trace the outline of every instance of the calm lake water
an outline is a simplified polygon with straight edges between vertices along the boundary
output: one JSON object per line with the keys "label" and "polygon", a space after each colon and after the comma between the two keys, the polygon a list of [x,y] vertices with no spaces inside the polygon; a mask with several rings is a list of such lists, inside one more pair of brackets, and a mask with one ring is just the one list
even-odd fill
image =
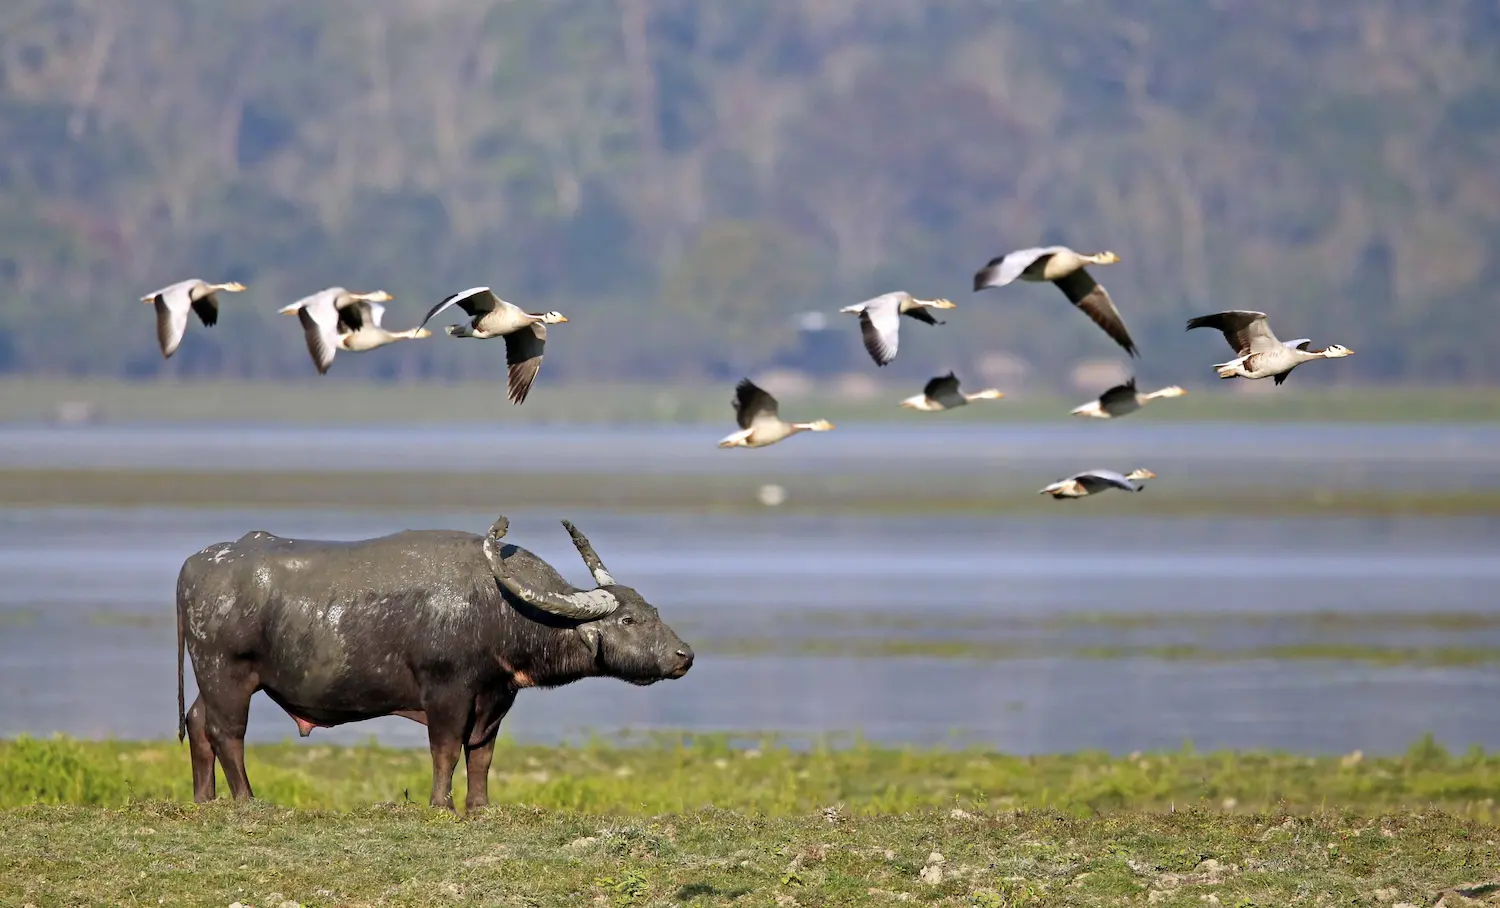
{"label": "calm lake water", "polygon": [[[689,642],[818,634],[1028,640],[1037,621],[1095,612],[1282,616],[1313,613],[1500,612],[1500,519],[1079,519],[810,517],[770,512],[752,518],[572,513],[616,575],[645,594]],[[1042,651],[1032,659],[713,654],[703,651],[687,678],[646,688],[593,679],[560,690],[523,692],[504,729],[518,739],[542,741],[657,729],[862,734],[875,741],[907,743],[982,742],[1014,753],[1172,748],[1190,739],[1199,748],[1274,748],[1307,752],[1393,752],[1429,730],[1450,747],[1500,747],[1500,667],[1379,667],[1331,660],[1081,658]],[[486,529],[493,512],[396,513],[224,510],[10,509],[0,519],[0,736],[62,732],[86,737],[165,738],[176,733],[173,588],[182,560],[205,545],[260,528],[291,537],[354,539],[414,528]],[[554,514],[512,512],[511,536],[581,583],[587,574]],[[314,732],[313,740],[425,744],[422,727],[394,718]],[[1094,624],[1050,638],[1089,645],[1173,643],[1182,630]],[[1493,629],[1450,633],[1420,628],[1379,631],[1389,641],[1500,646]],[[1292,644],[1272,621],[1199,634],[1208,645]],[[257,696],[249,730],[258,741],[295,737],[291,719]]]}
{"label": "calm lake water", "polygon": [[1176,482],[1262,486],[1277,482],[1365,488],[1500,488],[1500,426],[1484,424],[1379,425],[1349,424],[1177,424],[1127,420],[1044,423],[957,424],[936,419],[921,426],[856,424],[753,451],[716,449],[716,441],[734,428],[731,422],[699,426],[430,426],[414,427],[116,426],[0,426],[0,468],[130,468],[256,471],[304,471],[335,463],[343,471],[482,471],[505,468],[526,472],[612,474],[901,473],[915,480],[921,472],[977,474],[993,478],[1024,471],[1027,489],[1087,468],[1106,467],[1122,471],[1143,465]]}

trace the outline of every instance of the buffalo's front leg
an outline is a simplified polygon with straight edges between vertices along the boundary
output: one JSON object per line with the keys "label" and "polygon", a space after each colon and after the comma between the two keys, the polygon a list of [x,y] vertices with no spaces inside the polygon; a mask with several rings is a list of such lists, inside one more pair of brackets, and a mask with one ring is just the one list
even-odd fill
{"label": "buffalo's front leg", "polygon": [[513,687],[483,694],[476,698],[474,719],[465,747],[467,779],[466,812],[471,812],[488,806],[488,774],[501,721],[514,703],[517,692]]}
{"label": "buffalo's front leg", "polygon": [[467,791],[465,801],[466,813],[470,813],[488,806],[487,779],[493,756],[497,736],[492,735],[488,740],[477,746],[465,745],[467,781]]}
{"label": "buffalo's front leg", "polygon": [[423,706],[428,720],[429,744],[433,767],[433,773],[430,803],[432,807],[454,810],[452,795],[452,777],[472,724],[472,701],[458,692],[433,695]]}
{"label": "buffalo's front leg", "polygon": [[187,734],[190,751],[193,780],[193,796],[196,803],[212,801],[216,796],[215,755],[206,731],[205,709],[201,696],[193,702],[187,713],[186,720]]}

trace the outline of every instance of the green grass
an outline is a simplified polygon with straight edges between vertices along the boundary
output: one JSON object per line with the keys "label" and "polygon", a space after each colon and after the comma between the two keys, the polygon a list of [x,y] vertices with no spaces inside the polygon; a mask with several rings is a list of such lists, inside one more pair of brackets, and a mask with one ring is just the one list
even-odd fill
{"label": "green grass", "polygon": [[958,906],[1163,904],[1167,906],[1431,903],[1448,887],[1486,881],[1500,863],[1494,794],[1500,790],[1500,755],[1447,753],[1428,738],[1400,756],[1378,759],[1178,751],[1119,757],[1097,754],[1019,758],[982,750],[899,750],[867,745],[794,750],[769,741],[747,750],[717,737],[624,746],[533,747],[503,744],[490,787],[496,807],[464,819],[409,802],[427,787],[427,755],[420,751],[296,744],[251,747],[247,759],[261,802],[190,806],[186,749],[175,744],[16,740],[0,745],[0,905],[272,905],[862,905],[901,901]]}
{"label": "green grass", "polygon": [[[365,384],[337,379],[267,382],[177,380],[137,381],[0,378],[0,422],[53,420],[62,404],[82,401],[93,405],[97,418],[114,422],[195,422],[376,423],[549,422],[572,423],[730,423],[731,382],[720,386],[601,384],[559,385],[543,376],[525,407],[510,406],[499,383]],[[1179,421],[1210,420],[1300,420],[1363,422],[1495,421],[1500,418],[1500,391],[1484,388],[1331,388],[1310,386],[1267,393],[1238,393],[1226,383],[1195,387],[1185,398],[1158,403],[1131,419]],[[1086,400],[1089,394],[1033,393],[1011,389],[1003,402],[934,415],[900,410],[896,402],[921,388],[888,382],[878,397],[863,402],[829,394],[783,395],[788,412],[845,421],[999,421],[1068,420],[1068,411]]]}
{"label": "green grass", "polygon": [[649,475],[408,473],[224,472],[17,469],[0,471],[0,505],[18,507],[285,507],[413,510],[471,509],[487,501],[510,508],[565,508],[646,512],[767,513],[756,496],[762,484],[775,482],[785,488],[788,500],[776,510],[791,513],[898,515],[906,514],[1041,515],[1077,518],[1130,515],[1168,517],[1217,516],[1463,516],[1500,514],[1500,489],[1437,491],[1310,488],[1296,483],[1223,489],[1173,485],[1161,479],[1139,495],[1111,494],[1079,501],[1056,501],[1035,492],[1049,477],[1020,484],[963,474],[936,474],[895,482],[860,475]]}
{"label": "green grass", "polygon": [[157,802],[122,809],[34,808],[1,815],[0,900],[9,905],[324,905],[651,906],[831,906],[911,903],[986,908],[1056,905],[1249,906],[1427,904],[1452,886],[1480,895],[1500,856],[1494,827],[1439,813],[1363,817],[1332,813],[1290,819],[1279,814],[1228,816],[1208,811],[1128,814],[1085,820],[1037,811],[953,815],[940,811],[828,821],[820,815],[766,818],[715,810],[626,819],[514,807],[493,808],[476,820],[463,821],[410,806],[373,807],[342,815],[264,807],[197,809]]}
{"label": "green grass", "polygon": [[[846,813],[886,815],[931,808],[1049,810],[1080,817],[1121,810],[1170,810],[1197,805],[1235,812],[1345,808],[1374,812],[1433,807],[1474,820],[1500,821],[1500,753],[1449,753],[1430,739],[1418,741],[1404,754],[1385,758],[1315,757],[1268,753],[1196,752],[1193,748],[1125,757],[1097,753],[1019,757],[984,749],[894,748],[846,738],[802,742],[771,736],[661,734],[619,741],[594,740],[574,745],[548,746],[501,741],[491,775],[491,800],[552,810],[625,815],[679,813],[711,808],[777,816],[797,816],[839,803]],[[186,744],[22,738],[0,742],[0,810],[32,805],[122,807],[140,801],[190,801],[190,774]],[[426,750],[320,744],[314,739],[248,747],[248,769],[259,799],[298,809],[349,810],[384,802],[425,804],[431,777]]]}

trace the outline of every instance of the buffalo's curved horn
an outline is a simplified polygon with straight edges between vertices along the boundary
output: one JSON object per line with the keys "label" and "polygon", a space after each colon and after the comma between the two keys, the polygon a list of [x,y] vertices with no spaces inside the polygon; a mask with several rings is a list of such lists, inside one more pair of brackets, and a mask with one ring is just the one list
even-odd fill
{"label": "buffalo's curved horn", "polygon": [[579,529],[568,520],[564,519],[562,523],[569,533],[574,544],[592,575],[597,586],[615,585],[615,580],[605,567],[589,541]]}
{"label": "buffalo's curved horn", "polygon": [[597,619],[610,614],[619,607],[619,601],[610,591],[599,589],[564,594],[548,590],[539,590],[522,583],[510,575],[500,554],[500,541],[508,528],[508,520],[502,516],[492,527],[483,542],[483,552],[497,580],[503,588],[517,598],[537,608],[563,617],[585,621]]}

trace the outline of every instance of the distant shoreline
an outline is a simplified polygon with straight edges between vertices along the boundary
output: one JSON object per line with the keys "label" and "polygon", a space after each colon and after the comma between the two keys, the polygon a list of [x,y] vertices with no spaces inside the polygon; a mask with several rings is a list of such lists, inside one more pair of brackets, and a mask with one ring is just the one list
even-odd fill
{"label": "distant shoreline", "polygon": [[[618,475],[529,473],[500,476],[476,473],[179,471],[127,469],[0,469],[0,507],[327,508],[357,510],[447,510],[474,507],[476,489],[483,489],[484,501],[503,501],[511,508],[564,508],[625,512],[768,514],[783,513],[902,515],[1044,516],[1078,520],[1093,517],[1196,517],[1226,515],[1241,517],[1370,516],[1452,517],[1500,515],[1500,489],[1436,490],[1373,488],[1319,489],[1305,485],[1241,487],[1217,490],[1156,484],[1143,496],[1117,494],[1083,502],[1058,502],[1031,491],[978,483],[967,475],[935,476],[904,486],[851,482],[828,476]],[[766,482],[777,482],[786,489],[787,503],[771,509],[760,503],[757,493]]]}
{"label": "distant shoreline", "polygon": [[[326,381],[249,382],[186,379],[144,381],[12,377],[0,379],[0,423],[197,423],[216,422],[344,425],[469,423],[649,424],[732,423],[729,385],[560,384],[540,382],[524,407],[509,405],[501,382],[419,383],[359,383],[332,378]],[[1500,421],[1500,388],[1450,387],[1296,387],[1295,378],[1283,388],[1240,390],[1241,383],[1191,387],[1186,398],[1155,403],[1130,421],[1289,421],[1410,423]],[[1046,420],[1083,421],[1068,414],[1091,395],[1006,389],[1006,399],[937,415],[900,410],[897,401],[921,389],[890,381],[875,397],[858,398],[817,391],[805,395],[781,394],[786,409],[839,421],[922,425],[936,421],[991,423]]]}

